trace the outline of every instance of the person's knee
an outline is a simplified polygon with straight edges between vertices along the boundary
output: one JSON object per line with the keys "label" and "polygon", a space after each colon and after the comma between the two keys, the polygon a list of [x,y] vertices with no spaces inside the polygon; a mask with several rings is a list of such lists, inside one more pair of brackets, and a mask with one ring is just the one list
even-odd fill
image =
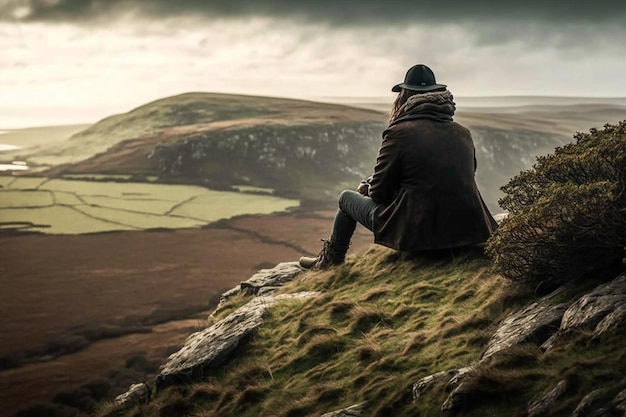
{"label": "person's knee", "polygon": [[347,211],[345,209],[350,198],[353,198],[354,191],[350,190],[343,190],[339,197],[338,203],[340,210],[345,211]]}

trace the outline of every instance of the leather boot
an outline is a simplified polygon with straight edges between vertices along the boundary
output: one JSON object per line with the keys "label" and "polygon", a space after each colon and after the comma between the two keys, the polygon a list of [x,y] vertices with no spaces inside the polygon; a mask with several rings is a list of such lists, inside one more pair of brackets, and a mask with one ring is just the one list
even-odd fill
{"label": "leather boot", "polygon": [[300,257],[299,263],[302,268],[320,270],[329,268],[334,265],[338,265],[343,263],[345,259],[345,255],[346,251],[337,250],[337,249],[333,247],[333,243],[331,239],[328,240],[322,239],[323,243],[323,247],[317,257]]}

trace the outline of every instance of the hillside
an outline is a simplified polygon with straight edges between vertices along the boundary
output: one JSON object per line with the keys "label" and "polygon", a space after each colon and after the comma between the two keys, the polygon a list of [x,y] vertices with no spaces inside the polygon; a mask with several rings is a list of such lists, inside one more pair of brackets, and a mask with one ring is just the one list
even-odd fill
{"label": "hillside", "polygon": [[[211,357],[211,339],[219,340],[218,346],[230,343],[226,336],[208,335],[237,316],[237,328],[246,328],[246,313],[236,309],[253,300],[247,291],[227,300],[207,324],[213,326],[188,338],[187,345],[170,359],[157,379],[157,392],[148,404],[121,411],[112,404],[104,406],[97,415],[102,416],[315,416],[357,405],[350,416],[571,416],[620,416],[626,409],[626,352],[621,328],[594,326],[612,310],[596,301],[607,295],[615,309],[625,298],[626,275],[606,285],[602,279],[588,281],[585,285],[567,286],[541,299],[492,272],[490,262],[478,252],[444,253],[432,257],[411,258],[378,246],[359,257],[349,257],[346,264],[330,271],[305,273],[273,293],[265,291],[256,305],[267,305],[260,328],[243,339],[228,361],[221,358],[202,364],[196,355]],[[583,414],[584,410],[604,410],[604,414]],[[306,298],[289,299],[287,294],[306,294]]]}
{"label": "hillside", "polygon": [[45,175],[85,174],[134,175],[139,179],[155,174],[162,181],[201,184],[217,188],[229,188],[236,184],[274,188],[277,194],[316,199],[326,194],[329,182],[333,190],[341,188],[337,183],[339,177],[344,187],[368,175],[384,124],[384,115],[375,111],[298,100],[202,93],[188,93],[152,102],[124,114],[109,117],[74,135],[65,142],[22,155],[31,165],[55,166]]}
{"label": "hillside", "polygon": [[[139,181],[155,177],[161,182],[196,184],[222,189],[243,185],[270,188],[278,195],[308,201],[327,202],[333,200],[341,189],[350,187],[371,173],[382,132],[386,125],[386,104],[367,109],[333,104],[275,98],[203,93],[188,93],[155,101],[126,113],[109,117],[74,135],[64,142],[10,153],[17,158],[24,159],[37,170],[52,166],[44,175],[127,176]],[[531,166],[536,156],[569,142],[572,134],[563,127],[569,123],[586,123],[600,111],[606,113],[606,108],[591,104],[568,106],[559,104],[554,106],[471,109],[460,108],[457,119],[472,129],[476,147],[479,167],[477,179],[485,200],[492,211],[498,211],[499,187],[520,171]],[[620,111],[616,104],[612,111]]]}

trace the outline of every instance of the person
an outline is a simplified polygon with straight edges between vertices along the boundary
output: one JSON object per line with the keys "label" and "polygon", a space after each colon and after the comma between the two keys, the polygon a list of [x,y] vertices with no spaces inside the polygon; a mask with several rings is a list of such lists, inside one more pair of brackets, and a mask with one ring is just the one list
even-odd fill
{"label": "person", "polygon": [[359,185],[356,191],[346,190],[341,193],[331,235],[324,243],[321,252],[315,257],[301,257],[298,264],[307,269],[325,269],[344,262],[357,222],[373,232],[374,242],[400,251],[417,252],[463,247],[485,242],[497,226],[479,192],[474,177],[477,166],[472,136],[469,130],[453,120],[455,105],[452,95],[444,84],[437,84],[432,69],[419,63],[408,70],[404,82],[393,86],[392,91],[398,93],[391,110],[390,123],[384,133],[373,174]]}

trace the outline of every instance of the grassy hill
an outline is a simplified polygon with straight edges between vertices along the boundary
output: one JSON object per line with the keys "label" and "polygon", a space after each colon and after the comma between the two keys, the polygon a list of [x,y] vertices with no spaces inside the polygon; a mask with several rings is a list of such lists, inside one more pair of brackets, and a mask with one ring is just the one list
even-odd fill
{"label": "grassy hill", "polygon": [[[157,394],[150,403],[125,412],[113,411],[111,406],[102,407],[97,416],[192,416],[196,417],[231,416],[317,416],[365,401],[369,401],[366,416],[438,416],[449,392],[445,382],[438,382],[415,402],[412,398],[412,385],[420,379],[438,372],[474,365],[481,357],[492,334],[502,319],[536,299],[531,291],[514,285],[492,272],[490,261],[479,254],[466,253],[427,258],[410,258],[384,248],[374,247],[361,257],[349,257],[346,264],[328,271],[305,273],[279,292],[321,291],[322,295],[306,301],[285,301],[269,310],[260,329],[225,365],[208,371],[201,382],[167,388]],[[564,379],[569,387],[543,416],[570,416],[583,397],[601,386],[614,395],[626,388],[626,348],[619,334],[596,341],[586,331],[576,331],[560,340],[547,354],[531,343],[510,347],[468,375],[465,393],[468,397],[464,408],[447,414],[457,416],[524,416],[531,400]],[[228,303],[213,320],[217,320],[232,312],[248,299],[239,296]],[[571,287],[559,295],[555,302],[577,299],[587,288]]]}
{"label": "grassy hill", "polygon": [[358,181],[370,174],[386,116],[379,112],[338,105],[287,99],[203,93],[188,93],[152,102],[124,114],[109,117],[74,135],[66,141],[23,155],[29,164],[54,166],[46,175],[51,176],[79,174],[135,175],[136,179],[155,174],[162,181],[201,184],[217,188],[227,188],[238,185],[247,185],[274,188],[277,194],[316,198]]}
{"label": "grassy hill", "polygon": [[[94,156],[106,152],[115,152],[120,148],[110,149],[124,141],[134,141],[142,139],[142,144],[169,143],[184,139],[191,133],[207,132],[236,129],[244,127],[271,124],[296,125],[311,124],[316,122],[331,123],[344,123],[382,121],[380,113],[374,111],[291,99],[209,93],[188,93],[161,99],[141,106],[127,113],[110,116],[73,135],[63,143],[53,145],[29,155],[32,162],[47,165],[71,164],[81,162]],[[119,161],[100,167],[100,171],[132,165],[132,161]]]}

